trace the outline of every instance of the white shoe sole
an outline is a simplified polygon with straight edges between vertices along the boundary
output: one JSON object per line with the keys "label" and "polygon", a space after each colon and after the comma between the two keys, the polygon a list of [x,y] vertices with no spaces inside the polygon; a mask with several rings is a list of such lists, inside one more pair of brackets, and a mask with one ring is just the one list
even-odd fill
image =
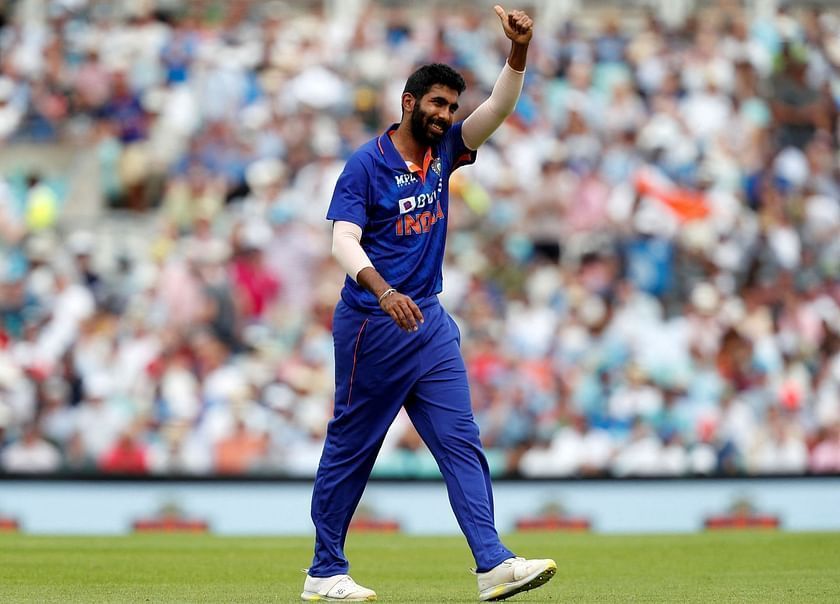
{"label": "white shoe sole", "polygon": [[305,591],[301,593],[301,600],[309,602],[363,602],[376,601],[376,595],[372,595],[363,597],[334,598],[318,594],[317,593]]}
{"label": "white shoe sole", "polygon": [[544,568],[518,581],[498,585],[487,589],[479,594],[479,601],[494,601],[503,600],[519,593],[537,588],[548,582],[555,574],[557,570],[557,566],[554,561],[550,561]]}

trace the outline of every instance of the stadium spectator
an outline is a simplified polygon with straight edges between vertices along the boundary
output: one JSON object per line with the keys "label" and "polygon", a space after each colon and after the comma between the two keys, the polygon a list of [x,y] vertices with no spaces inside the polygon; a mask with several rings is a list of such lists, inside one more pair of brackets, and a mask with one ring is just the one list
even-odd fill
{"label": "stadium spectator", "polygon": [[825,435],[814,448],[811,454],[810,465],[810,469],[816,473],[835,473],[840,472],[840,423],[829,427],[826,431]]}
{"label": "stadium spectator", "polygon": [[98,469],[105,473],[130,474],[146,474],[148,470],[148,457],[146,446],[135,437],[130,429],[126,429],[119,436],[112,446],[102,454],[97,463]]}
{"label": "stadium spectator", "polygon": [[37,424],[31,423],[23,427],[20,439],[4,449],[0,458],[4,470],[8,472],[27,474],[39,474],[55,472],[61,468],[62,460],[60,452],[57,447],[44,438],[40,433]]}
{"label": "stadium spectator", "polygon": [[267,442],[265,436],[249,429],[244,420],[238,419],[231,435],[220,440],[215,446],[215,471],[219,474],[242,474],[253,473],[260,469],[261,460],[265,458]]}

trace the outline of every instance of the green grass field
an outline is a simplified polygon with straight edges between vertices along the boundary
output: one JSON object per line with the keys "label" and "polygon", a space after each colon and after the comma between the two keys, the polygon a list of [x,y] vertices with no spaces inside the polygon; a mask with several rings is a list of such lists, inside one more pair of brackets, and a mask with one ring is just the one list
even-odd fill
{"label": "green grass field", "polygon": [[[514,534],[504,540],[520,555],[556,558],[559,568],[558,575],[543,588],[515,596],[512,602],[840,602],[840,534],[795,534],[768,532],[739,532],[657,536],[623,536],[544,534]],[[142,535],[126,537],[45,537],[0,534],[0,602],[64,602],[297,602],[304,576],[300,569],[310,563],[311,541],[306,538],[232,538],[186,535]],[[356,580],[377,590],[381,602],[477,602],[475,578],[467,571],[473,562],[462,538],[350,534],[347,550]]]}

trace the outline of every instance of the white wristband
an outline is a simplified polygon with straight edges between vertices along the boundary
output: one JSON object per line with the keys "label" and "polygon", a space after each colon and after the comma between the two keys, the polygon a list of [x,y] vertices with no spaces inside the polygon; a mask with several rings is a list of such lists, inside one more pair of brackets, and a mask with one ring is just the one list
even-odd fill
{"label": "white wristband", "polygon": [[394,288],[388,288],[379,296],[378,301],[380,305],[386,296],[387,297],[397,292],[398,291]]}

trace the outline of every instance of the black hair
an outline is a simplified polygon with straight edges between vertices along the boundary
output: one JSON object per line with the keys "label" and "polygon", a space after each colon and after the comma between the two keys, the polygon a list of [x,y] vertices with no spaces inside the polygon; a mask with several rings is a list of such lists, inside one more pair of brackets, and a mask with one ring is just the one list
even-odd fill
{"label": "black hair", "polygon": [[463,92],[466,87],[465,79],[457,72],[446,64],[435,63],[422,66],[412,73],[406,82],[403,93],[410,93],[419,101],[434,85],[439,84],[457,91],[459,95]]}

